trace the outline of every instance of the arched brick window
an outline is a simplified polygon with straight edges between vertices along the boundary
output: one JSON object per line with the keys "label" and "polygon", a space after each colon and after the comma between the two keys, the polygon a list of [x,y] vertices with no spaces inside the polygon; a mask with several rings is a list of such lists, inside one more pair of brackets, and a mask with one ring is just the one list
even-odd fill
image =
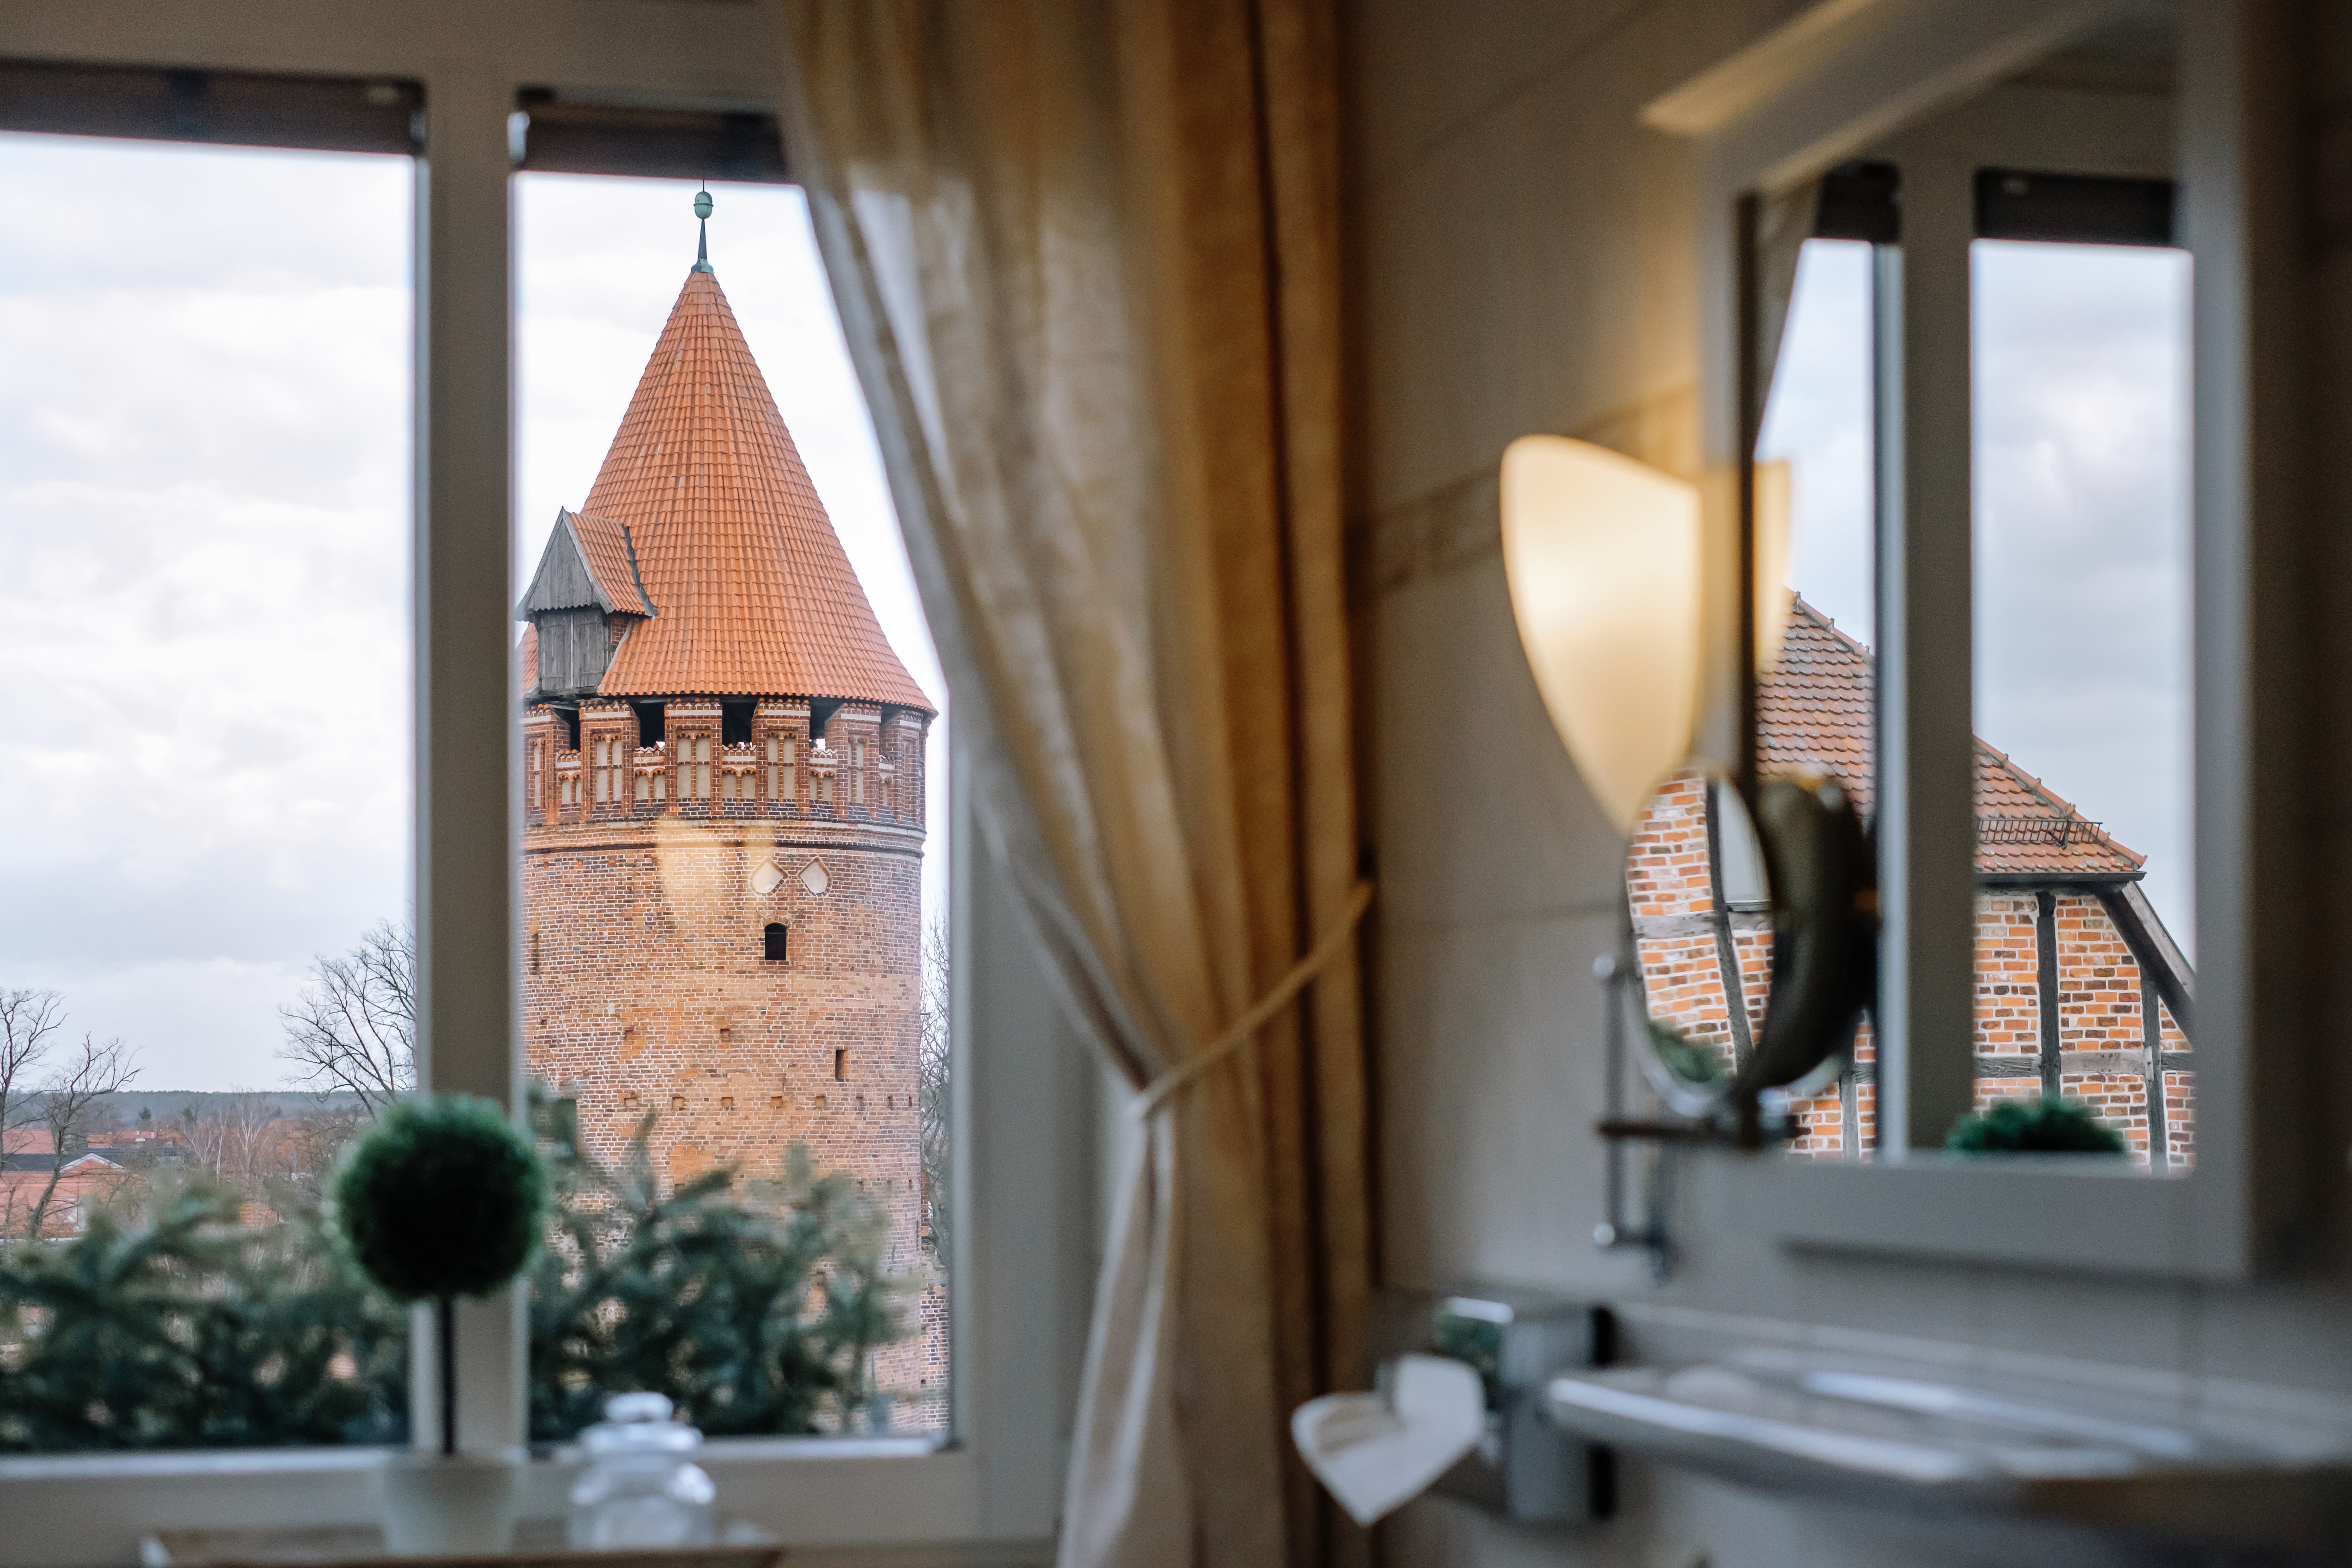
{"label": "arched brick window", "polygon": [[784,962],[788,960],[788,931],[784,924],[772,921],[764,927],[764,957],[767,961]]}

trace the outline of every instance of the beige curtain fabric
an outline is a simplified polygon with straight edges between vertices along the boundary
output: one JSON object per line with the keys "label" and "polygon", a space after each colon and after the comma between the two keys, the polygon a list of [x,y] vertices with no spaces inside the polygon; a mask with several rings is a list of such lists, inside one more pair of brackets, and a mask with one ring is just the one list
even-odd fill
{"label": "beige curtain fabric", "polygon": [[[1072,1008],[1139,1098],[1092,1331],[1061,1543],[1066,1567],[1307,1564],[1326,1554],[1325,1511],[1289,1450],[1286,1417],[1298,1402],[1357,1376],[1370,1265],[1364,1077],[1354,944],[1343,933],[1361,906],[1357,885],[1341,552],[1335,98],[1331,16],[1318,0],[1064,0],[968,5],[896,0],[788,0],[787,132],[880,432],[918,575],[955,686],[956,721],[983,735],[981,809]],[[1278,994],[1318,949],[1329,956],[1290,1004]]]}

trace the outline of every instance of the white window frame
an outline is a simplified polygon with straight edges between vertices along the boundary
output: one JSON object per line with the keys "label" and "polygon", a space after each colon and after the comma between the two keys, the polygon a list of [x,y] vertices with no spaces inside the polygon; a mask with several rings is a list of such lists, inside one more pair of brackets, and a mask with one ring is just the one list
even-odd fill
{"label": "white window frame", "polygon": [[[423,84],[426,131],[416,181],[415,593],[419,1076],[427,1086],[519,1103],[522,1081],[517,976],[521,747],[510,663],[511,348],[510,117],[523,87],[552,87],[637,106],[766,110],[773,106],[782,64],[773,7],[656,0],[373,0],[365,5],[249,0],[192,6],[98,0],[74,7],[17,7],[0,26],[0,58],[411,81]],[[1051,1557],[1097,1249],[1090,1210],[1096,1085],[1011,914],[1011,889],[983,852],[970,811],[971,762],[961,730],[952,743],[953,1287],[950,1439],[724,1440],[703,1450],[726,1512],[766,1526],[801,1554],[967,1563],[1034,1563]],[[325,1449],[0,1458],[0,1568],[127,1562],[157,1529],[364,1522],[374,1518],[371,1449]],[[460,1306],[460,1439],[469,1446],[519,1445],[525,1436],[525,1339],[519,1295]],[[426,1312],[413,1334],[417,1430],[436,1427]],[[557,1512],[568,1471],[534,1463],[529,1512]]]}
{"label": "white window frame", "polygon": [[[2261,0],[2184,0],[2177,100],[2180,231],[2194,260],[2194,494],[2197,910],[2197,1160],[2192,1173],[2168,1178],[2058,1160],[1966,1161],[1939,1152],[1941,1134],[1970,1105],[1974,992],[1965,915],[1973,905],[1973,801],[1951,752],[1970,743],[1970,633],[1965,596],[1937,598],[1930,584],[1969,580],[1970,447],[1965,335],[1937,377],[1905,374],[1899,407],[1881,399],[1880,635],[1882,999],[1879,1075],[1881,1159],[1862,1164],[1708,1157],[1695,1200],[1738,1227],[1798,1248],[2218,1279],[2242,1279],[2263,1266],[2296,1201],[2295,1051],[2253,981],[2259,953],[2292,951],[2291,914],[2255,829],[2255,803],[2278,788],[2256,765],[2256,636],[2281,586],[2254,574],[2257,536],[2284,529],[2284,483],[2269,479],[2287,386],[2262,313],[2284,308],[2272,237],[2282,195],[2247,151],[2263,142]],[[1647,123],[1693,141],[1702,321],[1704,454],[1711,474],[1732,475],[1742,462],[1736,206],[1743,195],[1785,189],[1870,149],[2135,7],[2126,0],[1829,0],[1648,106]],[[1737,486],[1708,487],[1709,590],[1731,626],[1739,586]],[[1967,288],[1966,237],[1881,268],[1882,298]],[[1737,733],[1738,653],[1722,642],[1711,651],[1708,746],[1727,756]],[[1937,216],[1905,209],[1906,240]]]}

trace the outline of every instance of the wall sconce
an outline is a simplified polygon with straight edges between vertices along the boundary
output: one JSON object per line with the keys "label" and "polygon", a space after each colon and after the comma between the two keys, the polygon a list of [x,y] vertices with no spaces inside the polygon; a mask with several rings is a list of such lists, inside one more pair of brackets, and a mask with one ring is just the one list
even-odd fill
{"label": "wall sconce", "polygon": [[1597,802],[1621,833],[1631,835],[1655,784],[1688,756],[1696,710],[1700,642],[1700,503],[1696,486],[1584,441],[1535,435],[1512,442],[1504,454],[1500,483],[1504,560],[1515,614],[1525,649],[1551,720]]}
{"label": "wall sconce", "polygon": [[[1698,487],[1612,451],[1565,437],[1535,435],[1514,441],[1504,454],[1500,487],[1504,558],[1516,620],[1547,711],[1593,796],[1620,833],[1631,839],[1654,790],[1689,759],[1702,677],[1701,510]],[[1764,1029],[1738,1068],[1697,1082],[1660,1079],[1676,1071],[1646,1028],[1654,1081],[1689,1121],[1638,1124],[1614,1116],[1601,1127],[1608,1136],[1686,1138],[1730,1133],[1746,1144],[1758,1142],[1759,1096],[1806,1080],[1844,1052],[1874,988],[1875,904],[1868,840],[1845,789],[1824,768],[1743,782],[1739,794],[1763,853],[1773,921],[1772,975]],[[1759,465],[1753,475],[1754,670],[1768,671],[1776,660],[1791,601],[1784,581],[1790,546],[1790,481],[1785,465]],[[1612,994],[1638,982],[1639,948],[1628,921],[1631,965],[1603,965]]]}
{"label": "wall sconce", "polygon": [[[1688,757],[1697,707],[1700,637],[1700,502],[1697,486],[1591,443],[1553,436],[1528,436],[1506,447],[1500,479],[1504,559],[1514,610],[1525,649],[1550,717],[1592,794],[1622,833],[1631,833],[1655,784]],[[1785,581],[1790,552],[1791,498],[1789,465],[1781,460],[1756,467],[1756,668],[1766,672],[1776,665],[1793,596]]]}

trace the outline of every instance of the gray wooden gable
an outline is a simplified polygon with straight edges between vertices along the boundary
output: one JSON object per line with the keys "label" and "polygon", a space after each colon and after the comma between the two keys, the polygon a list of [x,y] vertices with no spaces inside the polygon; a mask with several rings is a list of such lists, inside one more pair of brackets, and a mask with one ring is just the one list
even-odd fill
{"label": "gray wooden gable", "polygon": [[518,608],[516,619],[535,620],[547,612],[593,607],[609,615],[616,607],[591,572],[576,531],[573,516],[568,510],[560,509],[556,527],[552,530],[530,587]]}
{"label": "gray wooden gable", "polygon": [[[594,693],[610,664],[617,615],[638,616],[645,607],[641,584],[635,584],[636,596],[619,604],[591,569],[577,515],[562,508],[529,589],[516,610],[517,618],[530,620],[537,630],[537,670],[529,700],[575,699]],[[634,546],[623,528],[620,538],[635,571]]]}

